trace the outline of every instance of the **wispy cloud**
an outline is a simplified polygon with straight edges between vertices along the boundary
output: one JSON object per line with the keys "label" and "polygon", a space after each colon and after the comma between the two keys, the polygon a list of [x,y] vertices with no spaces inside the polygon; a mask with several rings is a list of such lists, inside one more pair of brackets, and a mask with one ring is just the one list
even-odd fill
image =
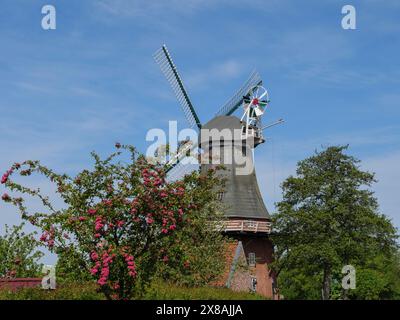
{"label": "wispy cloud", "polygon": [[250,2],[243,0],[171,0],[167,1],[159,0],[150,1],[130,0],[101,0],[96,2],[97,7],[103,10],[109,14],[117,15],[121,17],[147,17],[161,14],[165,16],[171,13],[184,14],[191,14],[201,10],[216,8],[227,8],[227,6],[242,6],[244,5],[267,11],[276,10],[283,6],[287,6],[287,0],[269,0],[267,4],[262,0],[254,0]]}
{"label": "wispy cloud", "polygon": [[244,70],[243,65],[239,61],[235,60],[227,60],[217,64],[215,64],[205,68],[197,69],[197,68],[192,71],[184,77],[186,82],[190,87],[197,88],[212,87],[219,83],[228,81],[236,78],[242,75]]}

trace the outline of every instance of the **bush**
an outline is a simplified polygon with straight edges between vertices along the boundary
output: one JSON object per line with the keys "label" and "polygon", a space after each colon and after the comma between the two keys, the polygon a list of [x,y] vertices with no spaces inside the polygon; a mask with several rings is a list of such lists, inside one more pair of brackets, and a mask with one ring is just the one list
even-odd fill
{"label": "bush", "polygon": [[5,225],[5,234],[0,237],[0,277],[35,277],[41,274],[42,264],[38,263],[40,259],[44,254],[36,249],[40,243],[34,239],[35,233],[25,234],[22,230],[25,224],[20,224],[22,225],[9,227]]}

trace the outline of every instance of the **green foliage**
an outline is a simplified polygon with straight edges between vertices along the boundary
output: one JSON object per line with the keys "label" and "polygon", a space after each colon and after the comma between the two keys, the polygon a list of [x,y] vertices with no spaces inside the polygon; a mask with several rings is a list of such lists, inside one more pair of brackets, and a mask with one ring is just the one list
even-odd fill
{"label": "green foliage", "polygon": [[75,247],[71,247],[63,251],[59,251],[56,268],[57,284],[72,283],[84,283],[89,281],[92,277],[85,267],[85,264],[82,264],[84,254],[76,251],[78,249]]}
{"label": "green foliage", "polygon": [[[226,240],[218,230],[218,226],[223,218],[223,212],[219,201],[215,201],[216,192],[210,192],[205,188],[201,188],[201,193],[197,194],[194,202],[203,209],[193,212],[187,225],[176,232],[175,237],[167,244],[168,252],[165,263],[161,264],[157,273],[160,279],[171,281],[177,284],[191,286],[199,286],[204,285],[214,280],[220,275],[224,268],[225,264],[225,246]],[[184,177],[184,184],[188,184],[197,179],[198,172]],[[208,179],[204,176],[200,181],[208,184]]]}
{"label": "green foliage", "polygon": [[[278,213],[273,216],[275,232],[273,239],[276,246],[276,260],[273,267],[280,275],[282,295],[292,298],[316,298],[321,292],[324,299],[332,298],[332,294],[341,283],[341,270],[344,265],[352,265],[358,268],[365,266],[371,258],[379,254],[390,258],[396,250],[396,230],[386,216],[379,213],[377,201],[370,188],[375,181],[372,173],[361,171],[358,160],[344,153],[348,146],[339,146],[328,148],[298,163],[296,176],[290,176],[283,184],[283,199],[278,205]],[[374,275],[360,272],[365,281]],[[346,298],[347,292],[340,292],[337,297]]]}
{"label": "green foliage", "polygon": [[280,293],[284,299],[293,300],[317,300],[321,298],[321,275],[317,274],[313,275],[306,274],[306,272],[301,268],[293,268],[289,269],[283,268],[279,274],[278,283],[280,289]]}
{"label": "green foliage", "polygon": [[42,266],[39,262],[40,259],[44,254],[36,249],[40,243],[34,239],[35,233],[29,233],[27,234],[22,231],[24,226],[24,224],[17,226],[12,226],[10,229],[6,224],[5,229],[5,234],[0,237],[0,277],[34,277],[40,275]]}
{"label": "green foliage", "polygon": [[356,289],[349,292],[349,297],[353,299],[373,300],[382,299],[393,299],[397,300],[400,299],[400,264],[399,253],[398,253],[388,257],[381,254],[379,254],[373,257],[363,266],[357,268],[356,278],[357,280]]}

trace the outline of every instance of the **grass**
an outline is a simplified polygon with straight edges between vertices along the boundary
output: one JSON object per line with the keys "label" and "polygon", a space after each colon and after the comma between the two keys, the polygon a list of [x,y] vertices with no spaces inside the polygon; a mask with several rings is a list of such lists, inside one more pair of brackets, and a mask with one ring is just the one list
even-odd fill
{"label": "grass", "polygon": [[23,288],[18,290],[14,292],[6,289],[0,289],[0,300],[104,300],[103,294],[97,292],[97,288],[96,284],[92,283],[70,283],[57,286],[57,290],[44,290],[40,288]]}
{"label": "grass", "polygon": [[[144,295],[142,299],[147,300],[263,300],[267,298],[256,294],[243,292],[235,292],[226,288],[204,287],[198,287],[192,288],[175,286],[170,284],[162,283],[158,283],[151,286]],[[4,289],[0,289],[0,300],[104,300],[105,298],[102,293],[97,292],[97,285],[89,282],[84,284],[74,283],[59,285],[56,290],[44,290],[40,288],[24,288],[14,292]]]}
{"label": "grass", "polygon": [[181,287],[170,285],[164,283],[162,284],[158,284],[151,286],[149,290],[145,293],[144,299],[153,300],[265,300],[266,298],[260,295],[246,292],[236,292],[226,288],[206,287],[208,286],[191,288],[185,287]]}

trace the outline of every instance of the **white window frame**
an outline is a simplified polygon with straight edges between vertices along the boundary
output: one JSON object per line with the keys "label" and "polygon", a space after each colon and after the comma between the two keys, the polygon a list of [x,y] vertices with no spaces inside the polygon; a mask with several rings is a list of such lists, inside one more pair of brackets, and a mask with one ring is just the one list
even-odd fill
{"label": "white window frame", "polygon": [[248,255],[249,266],[254,267],[256,266],[256,254],[254,252],[250,252]]}

